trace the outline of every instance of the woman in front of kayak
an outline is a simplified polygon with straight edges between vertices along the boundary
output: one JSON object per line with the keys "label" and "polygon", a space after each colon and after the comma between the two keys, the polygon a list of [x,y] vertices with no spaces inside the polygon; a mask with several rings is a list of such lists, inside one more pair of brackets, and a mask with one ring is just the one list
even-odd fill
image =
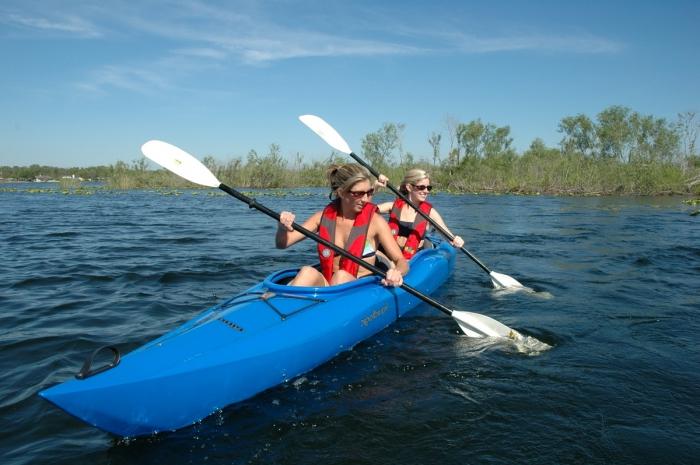
{"label": "woman in front of kayak", "polygon": [[[323,238],[374,266],[376,259],[376,250],[380,245],[393,264],[382,281],[385,286],[401,286],[409,267],[394,238],[387,222],[377,211],[377,207],[371,202],[374,190],[370,173],[360,165],[354,164],[332,165],[327,172],[331,190],[330,196],[331,201],[324,209],[315,213],[302,224],[304,228],[316,232]],[[328,247],[318,244],[318,249],[320,264],[320,271],[312,266],[303,266],[289,285],[296,286],[325,286],[343,284],[371,273],[369,270],[338,254]],[[293,229],[292,225],[296,215],[284,210],[280,215],[276,238],[276,248],[287,248],[306,237]]]}
{"label": "woman in front of kayak", "polygon": [[[423,245],[423,239],[430,225],[428,221],[401,198],[397,198],[394,202],[388,202],[377,205],[380,213],[390,213],[389,224],[390,228],[405,258],[410,259]],[[432,188],[428,173],[421,169],[412,169],[407,171],[398,191],[403,194],[427,216],[433,220],[447,232],[454,237],[451,243],[455,247],[460,248],[465,244],[461,236],[455,236],[450,232],[440,214],[427,200],[428,195]],[[378,185],[385,186],[388,180],[385,175],[379,175]]]}

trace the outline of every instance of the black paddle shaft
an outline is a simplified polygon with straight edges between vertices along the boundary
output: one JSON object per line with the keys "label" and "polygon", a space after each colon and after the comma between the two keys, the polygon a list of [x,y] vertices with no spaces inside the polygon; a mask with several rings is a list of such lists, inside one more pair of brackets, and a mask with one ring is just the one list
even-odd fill
{"label": "black paddle shaft", "polygon": [[[305,236],[332,249],[337,253],[359,265],[384,278],[386,277],[386,273],[382,270],[353,255],[342,248],[324,239],[315,233],[294,222],[292,224],[293,229],[299,232]],[[280,214],[261,204],[255,200],[222,183],[218,188],[247,204],[251,208],[255,209],[278,221],[280,220]],[[409,293],[436,308],[446,314],[452,316],[453,310],[438,302],[405,283],[403,283],[400,287]]]}
{"label": "black paddle shaft", "polygon": [[[392,192],[403,200],[415,210],[417,214],[419,214],[424,218],[436,229],[451,241],[454,240],[454,236],[449,233],[434,220],[422,211],[406,196],[394,187],[391,183],[387,182],[387,186]],[[360,164],[366,168],[377,178],[379,177],[379,173],[357,155],[353,151],[349,155]],[[469,252],[464,246],[459,249],[470,258],[485,271],[490,274],[491,272],[479,259]]]}

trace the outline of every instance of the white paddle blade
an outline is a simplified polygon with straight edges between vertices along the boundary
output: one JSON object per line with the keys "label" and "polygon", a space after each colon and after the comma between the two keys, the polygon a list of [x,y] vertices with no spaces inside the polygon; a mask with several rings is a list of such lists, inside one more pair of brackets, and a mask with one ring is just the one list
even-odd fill
{"label": "white paddle blade", "polygon": [[485,315],[464,311],[453,311],[452,316],[457,322],[464,333],[469,337],[484,337],[485,334],[488,337],[499,337],[508,338],[514,340],[518,340],[523,337],[516,331],[501,323]]}
{"label": "white paddle blade", "polygon": [[513,278],[507,275],[491,271],[490,275],[494,288],[498,289],[501,288],[525,288],[522,284]]}
{"label": "white paddle blade", "polygon": [[348,154],[352,153],[352,151],[347,143],[336,130],[320,117],[313,115],[304,115],[299,116],[299,120],[308,127],[320,137],[329,145],[335,149],[343,153]]}
{"label": "white paddle blade", "polygon": [[157,140],[152,140],[145,143],[141,148],[142,153],[148,158],[164,168],[193,183],[210,187],[219,187],[220,182],[209,169],[193,156],[179,148],[175,146],[165,142]]}

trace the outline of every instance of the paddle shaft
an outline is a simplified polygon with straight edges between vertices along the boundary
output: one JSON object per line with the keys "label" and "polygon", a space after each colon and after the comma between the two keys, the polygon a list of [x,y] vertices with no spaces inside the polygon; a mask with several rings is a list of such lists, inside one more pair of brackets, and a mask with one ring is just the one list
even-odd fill
{"label": "paddle shaft", "polygon": [[[340,247],[324,239],[315,233],[294,222],[292,224],[293,229],[305,236],[332,249],[337,253],[361,266],[382,277],[386,277],[386,273],[377,267],[357,257]],[[280,214],[261,204],[255,200],[222,183],[218,188],[247,204],[251,208],[255,209],[278,221],[280,220]],[[407,284],[403,283],[400,287],[409,293],[436,308],[446,314],[452,316],[453,310],[438,302]],[[484,333],[475,328],[470,328],[480,334],[485,335]]]}
{"label": "paddle shaft", "polygon": [[[454,236],[447,231],[428,215],[421,211],[418,206],[413,203],[408,197],[394,187],[391,183],[387,182],[387,186],[392,192],[403,200],[425,219],[437,230],[451,241],[454,240]],[[375,177],[379,178],[379,173],[352,151],[349,155],[360,164],[369,170]],[[459,249],[470,258],[487,273],[491,274],[491,271],[476,257],[472,254],[463,246]]]}

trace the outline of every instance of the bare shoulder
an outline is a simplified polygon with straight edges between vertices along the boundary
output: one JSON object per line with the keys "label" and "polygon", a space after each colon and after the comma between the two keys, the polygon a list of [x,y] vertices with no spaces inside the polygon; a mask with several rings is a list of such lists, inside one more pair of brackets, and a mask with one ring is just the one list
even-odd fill
{"label": "bare shoulder", "polygon": [[387,213],[391,210],[393,206],[393,202],[384,202],[377,205],[378,208],[380,213]]}
{"label": "bare shoulder", "polygon": [[386,231],[390,231],[388,223],[384,217],[380,213],[375,212],[373,216],[370,224],[370,228],[372,229],[373,234],[379,234]]}
{"label": "bare shoulder", "polygon": [[372,222],[374,224],[381,225],[385,225],[389,226],[387,221],[382,215],[377,212],[373,215]]}
{"label": "bare shoulder", "polygon": [[305,227],[313,229],[318,227],[320,224],[321,219],[323,212],[324,211],[320,210],[311,215],[304,223]]}
{"label": "bare shoulder", "polygon": [[313,213],[309,219],[310,220],[319,220],[319,222],[323,214],[323,210],[318,210],[320,211],[316,211],[314,214]]}
{"label": "bare shoulder", "polygon": [[432,218],[437,219],[441,219],[441,215],[440,214],[436,208],[432,207],[429,215]]}

